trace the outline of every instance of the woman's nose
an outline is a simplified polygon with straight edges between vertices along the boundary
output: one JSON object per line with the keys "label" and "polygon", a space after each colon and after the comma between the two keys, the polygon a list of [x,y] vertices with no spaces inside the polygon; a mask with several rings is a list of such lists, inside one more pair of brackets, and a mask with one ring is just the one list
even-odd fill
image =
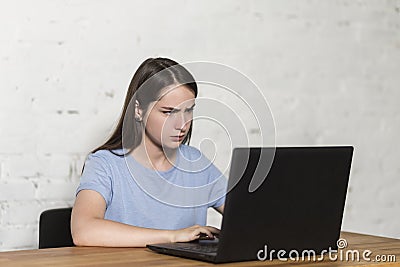
{"label": "woman's nose", "polygon": [[188,128],[189,127],[191,118],[188,116],[186,116],[183,114],[177,117],[175,121],[175,127],[176,129],[182,131],[180,132],[185,132]]}

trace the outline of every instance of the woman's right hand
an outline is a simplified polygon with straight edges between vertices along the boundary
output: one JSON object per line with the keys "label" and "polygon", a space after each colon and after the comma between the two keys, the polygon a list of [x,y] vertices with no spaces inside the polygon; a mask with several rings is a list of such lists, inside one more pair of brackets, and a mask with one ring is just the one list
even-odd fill
{"label": "woman's right hand", "polygon": [[215,234],[219,234],[220,230],[216,228],[211,226],[206,226],[194,225],[190,227],[172,231],[172,237],[171,241],[174,242],[187,242],[198,239],[199,238],[201,233],[205,234],[209,237],[213,239]]}

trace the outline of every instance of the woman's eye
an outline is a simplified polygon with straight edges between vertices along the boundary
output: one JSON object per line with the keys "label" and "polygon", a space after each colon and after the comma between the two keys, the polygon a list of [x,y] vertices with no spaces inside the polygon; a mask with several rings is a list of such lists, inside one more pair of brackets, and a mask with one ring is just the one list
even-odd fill
{"label": "woman's eye", "polygon": [[[160,112],[162,112],[162,113],[167,115],[174,114],[178,113],[180,111],[178,110],[165,110]],[[194,108],[188,108],[190,109],[187,109],[184,111],[190,113],[193,112]]]}
{"label": "woman's eye", "polygon": [[163,113],[168,115],[177,113],[177,111],[175,110],[165,110],[167,111],[162,111]]}

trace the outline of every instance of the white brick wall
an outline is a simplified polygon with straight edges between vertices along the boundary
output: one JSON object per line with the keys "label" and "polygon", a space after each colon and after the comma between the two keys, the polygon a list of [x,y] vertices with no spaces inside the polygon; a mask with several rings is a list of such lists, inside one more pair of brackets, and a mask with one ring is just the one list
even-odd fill
{"label": "white brick wall", "polygon": [[[399,157],[400,109],[398,103],[400,96],[400,2],[375,0],[365,1],[223,1],[90,1],[21,1],[0,1],[0,250],[37,248],[37,220],[41,211],[48,208],[72,205],[80,171],[87,153],[106,138],[119,114],[131,75],[142,61],[149,56],[167,56],[181,62],[200,60],[220,62],[232,66],[246,74],[256,82],[267,97],[274,114],[279,145],[349,144],[355,145],[355,155],[343,226],[347,230],[400,238],[400,196],[400,172]],[[209,220],[211,224],[218,225],[220,217],[214,216]],[[195,135],[201,135],[201,129],[195,129]]]}

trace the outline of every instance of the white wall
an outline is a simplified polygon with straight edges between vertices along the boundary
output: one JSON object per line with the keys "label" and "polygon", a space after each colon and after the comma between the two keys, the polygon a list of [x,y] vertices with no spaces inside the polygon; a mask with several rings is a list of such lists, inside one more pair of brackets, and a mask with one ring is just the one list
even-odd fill
{"label": "white wall", "polygon": [[[400,238],[400,170],[399,157],[400,109],[398,103],[400,96],[400,1],[332,1],[211,1],[68,1],[64,0],[14,1],[0,1],[0,250],[37,248],[37,229],[39,213],[44,209],[72,205],[81,167],[88,152],[105,140],[120,112],[127,86],[133,73],[146,57],[165,56],[181,62],[200,60],[218,62],[232,66],[249,76],[261,89],[269,101],[275,119],[278,145],[306,145],[351,144],[356,147],[343,225],[346,230]],[[210,223],[218,223],[219,217],[212,217]],[[195,134],[200,134],[202,129],[195,129]]]}

